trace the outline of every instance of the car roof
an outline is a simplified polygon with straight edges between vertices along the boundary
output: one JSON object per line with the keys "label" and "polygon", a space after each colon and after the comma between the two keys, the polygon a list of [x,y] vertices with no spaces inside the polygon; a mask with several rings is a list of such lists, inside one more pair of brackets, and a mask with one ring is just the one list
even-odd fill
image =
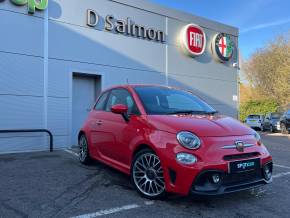
{"label": "car roof", "polygon": [[[174,89],[181,90],[181,88],[169,86],[156,84],[125,84],[123,85],[119,85],[113,86],[103,91],[104,92],[114,89],[119,88],[125,88],[127,89],[139,87],[158,87],[163,88]],[[187,91],[186,89],[185,91]]]}
{"label": "car roof", "polygon": [[119,85],[114,87],[124,87],[128,88],[129,87],[133,88],[138,87],[157,87],[170,88],[174,88],[169,86],[157,84],[125,84],[123,85]]}

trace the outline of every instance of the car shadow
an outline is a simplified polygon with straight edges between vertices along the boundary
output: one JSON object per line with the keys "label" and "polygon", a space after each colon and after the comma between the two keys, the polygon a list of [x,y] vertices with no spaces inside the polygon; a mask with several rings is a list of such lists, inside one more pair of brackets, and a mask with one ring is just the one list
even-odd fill
{"label": "car shadow", "polygon": [[101,175],[104,181],[103,186],[106,187],[118,186],[119,187],[126,190],[134,190],[133,184],[132,184],[130,180],[130,176],[127,175],[101,162],[93,159],[89,165],[84,165],[80,163],[79,162],[79,167],[89,170],[96,171],[96,176],[100,176]]}
{"label": "car shadow", "polygon": [[[159,201],[167,203],[173,206],[181,206],[186,208],[190,208],[193,204],[196,206],[202,206],[202,205],[207,207],[212,208],[216,207],[216,202],[224,204],[231,203],[237,200],[246,200],[248,201],[252,199],[263,198],[264,194],[266,191],[265,187],[259,187],[257,188],[251,189],[239,192],[213,196],[193,195],[189,194],[188,196],[182,196],[174,194],[169,193],[165,198]],[[123,173],[111,167],[106,165],[99,161],[93,160],[90,165],[85,166],[80,163],[79,164],[80,167],[90,170],[97,170],[96,175],[102,174],[103,177],[106,181],[103,186],[108,187],[116,186],[121,188],[125,190],[135,192],[137,197],[138,195],[130,179],[130,176]],[[139,195],[140,199],[143,197]]]}

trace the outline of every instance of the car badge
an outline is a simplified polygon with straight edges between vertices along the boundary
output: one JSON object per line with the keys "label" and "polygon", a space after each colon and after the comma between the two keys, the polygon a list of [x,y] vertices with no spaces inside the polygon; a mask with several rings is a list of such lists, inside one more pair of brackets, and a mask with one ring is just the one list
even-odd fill
{"label": "car badge", "polygon": [[229,61],[232,57],[234,52],[234,43],[231,36],[228,34],[223,33],[219,33],[214,36],[212,43],[212,52],[214,56],[215,59],[221,62],[225,62]]}
{"label": "car badge", "polygon": [[240,152],[244,152],[244,142],[242,141],[235,141],[235,145],[237,150]]}

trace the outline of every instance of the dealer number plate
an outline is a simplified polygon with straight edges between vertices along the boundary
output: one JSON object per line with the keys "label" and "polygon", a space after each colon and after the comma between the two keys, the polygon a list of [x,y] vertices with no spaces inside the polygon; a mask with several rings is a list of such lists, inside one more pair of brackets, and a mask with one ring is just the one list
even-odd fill
{"label": "dealer number plate", "polygon": [[258,157],[257,159],[253,159],[240,161],[230,162],[229,165],[230,173],[235,173],[247,171],[258,169],[260,168],[260,160]]}

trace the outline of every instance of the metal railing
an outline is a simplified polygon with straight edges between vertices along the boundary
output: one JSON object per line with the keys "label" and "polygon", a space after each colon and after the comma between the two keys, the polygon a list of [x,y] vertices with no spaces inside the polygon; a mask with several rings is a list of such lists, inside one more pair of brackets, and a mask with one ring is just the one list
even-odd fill
{"label": "metal railing", "polygon": [[51,132],[49,130],[45,129],[12,129],[8,130],[0,130],[0,133],[29,133],[40,132],[38,133],[44,132],[48,134],[50,139],[49,148],[50,152],[53,152],[53,136]]}

